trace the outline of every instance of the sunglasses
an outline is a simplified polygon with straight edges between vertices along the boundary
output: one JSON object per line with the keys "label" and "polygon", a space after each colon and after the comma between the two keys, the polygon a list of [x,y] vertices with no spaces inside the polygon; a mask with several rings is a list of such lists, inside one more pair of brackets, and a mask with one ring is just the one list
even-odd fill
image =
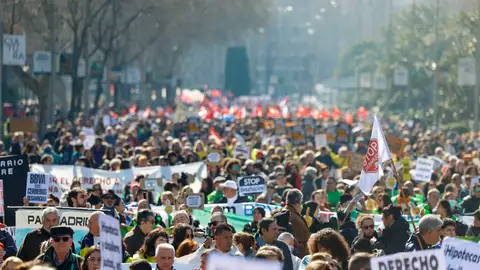
{"label": "sunglasses", "polygon": [[370,226],[365,226],[361,228],[365,230],[370,229],[374,229],[374,225],[368,225]]}
{"label": "sunglasses", "polygon": [[62,237],[55,237],[53,238],[54,242],[58,243],[61,242],[68,242],[70,238],[69,236],[64,236]]}

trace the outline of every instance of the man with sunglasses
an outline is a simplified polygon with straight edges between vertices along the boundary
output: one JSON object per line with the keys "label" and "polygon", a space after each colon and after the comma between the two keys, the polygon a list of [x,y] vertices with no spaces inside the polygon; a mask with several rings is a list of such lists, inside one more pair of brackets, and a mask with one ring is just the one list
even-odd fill
{"label": "man with sunglasses", "polygon": [[72,252],[71,247],[73,242],[73,238],[74,230],[67,226],[53,226],[50,231],[51,236],[50,241],[50,246],[45,253],[40,255],[35,259],[43,263],[52,264],[56,269],[60,269],[77,270],[81,269],[83,258],[77,255]]}
{"label": "man with sunglasses", "polygon": [[120,220],[120,216],[118,212],[117,212],[115,208],[115,204],[118,198],[118,197],[113,190],[108,190],[108,192],[102,195],[102,199],[103,205],[101,208],[101,210],[107,210],[105,213],[119,220]]}

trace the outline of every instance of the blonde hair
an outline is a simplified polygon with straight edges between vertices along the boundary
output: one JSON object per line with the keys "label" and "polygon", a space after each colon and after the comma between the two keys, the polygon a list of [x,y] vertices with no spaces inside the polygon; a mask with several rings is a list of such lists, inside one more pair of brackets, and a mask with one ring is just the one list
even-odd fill
{"label": "blonde hair", "polygon": [[361,226],[364,221],[369,219],[373,221],[371,222],[374,222],[374,217],[372,215],[366,214],[360,214],[356,220],[356,223],[357,229],[361,229]]}
{"label": "blonde hair", "polygon": [[[22,264],[23,262],[20,258],[13,256],[12,257],[8,257],[3,263],[1,267],[1,270],[2,270],[6,269],[7,265],[11,262],[17,265],[17,266]],[[14,268],[16,268],[15,266]]]}

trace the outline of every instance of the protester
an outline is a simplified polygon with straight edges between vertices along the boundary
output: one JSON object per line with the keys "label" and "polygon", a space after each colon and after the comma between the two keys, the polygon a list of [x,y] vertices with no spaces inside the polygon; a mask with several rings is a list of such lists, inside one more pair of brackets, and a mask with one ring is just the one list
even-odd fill
{"label": "protester", "polygon": [[126,251],[130,254],[135,254],[140,248],[143,244],[146,236],[153,230],[154,220],[154,214],[151,210],[143,209],[137,213],[137,224],[134,229],[127,233],[124,238],[124,242],[127,247]]}
{"label": "protester", "polygon": [[163,243],[158,245],[156,249],[155,256],[157,268],[159,270],[172,270],[175,257],[175,250],[173,246],[167,243]]}
{"label": "protester", "polygon": [[72,252],[71,247],[73,243],[73,237],[74,231],[70,227],[64,226],[55,226],[50,229],[50,237],[51,235],[50,243],[51,247],[48,248],[46,252],[38,256],[36,259],[37,260],[43,263],[48,263],[54,266],[58,269],[71,269],[80,270],[83,262],[83,258],[77,255]]}
{"label": "protester", "polygon": [[23,261],[17,257],[13,256],[11,257],[9,257],[5,260],[3,262],[1,266],[0,270],[13,270],[17,268],[17,267],[23,263]]}
{"label": "protester", "polygon": [[278,247],[282,251],[284,259],[283,266],[284,270],[292,269],[293,265],[290,249],[288,247],[285,243],[277,240],[279,235],[277,222],[272,218],[263,218],[259,224],[259,229],[255,237],[256,242],[259,247],[262,247],[266,245],[272,245]]}
{"label": "protester", "polygon": [[278,240],[284,242],[289,248],[291,255],[293,268],[291,269],[296,270],[298,270],[300,266],[302,260],[293,254],[295,246],[295,239],[292,234],[291,234],[287,232],[283,232],[285,233],[281,233],[278,237]]}
{"label": "protester", "polygon": [[278,262],[279,263],[284,263],[284,256],[282,252],[278,247],[272,246],[264,246],[260,248],[255,256],[255,259],[261,259]]}
{"label": "protester", "polygon": [[250,234],[243,232],[238,232],[234,234],[233,239],[233,243],[237,250],[238,250],[236,254],[236,255],[243,256],[247,258],[252,258],[254,257],[256,252],[255,245],[255,238]]}
{"label": "protester", "polygon": [[173,239],[172,244],[176,251],[177,250],[180,244],[186,239],[191,239],[194,237],[193,228],[189,225],[187,225],[182,223],[177,225],[176,225],[173,230]]}
{"label": "protester", "polygon": [[261,219],[265,217],[266,213],[263,207],[255,207],[253,213],[253,221],[250,222],[244,225],[243,231],[251,234],[255,234],[258,230],[258,223]]}
{"label": "protester", "polygon": [[177,258],[185,256],[195,252],[199,247],[197,243],[191,239],[190,238],[186,238],[188,239],[183,240],[180,244],[176,250],[176,256]]}
{"label": "protester", "polygon": [[147,270],[152,269],[151,265],[150,264],[147,260],[138,260],[129,265],[129,269],[132,270]]}
{"label": "protester", "polygon": [[355,253],[350,260],[348,267],[349,270],[362,270],[371,269],[370,259],[371,260],[373,256],[371,254],[365,253]]}
{"label": "protester", "polygon": [[88,248],[88,250],[83,257],[83,261],[81,266],[81,270],[96,270],[101,268],[101,256],[100,247],[97,245]]}
{"label": "protester", "polygon": [[309,228],[310,233],[314,233],[319,231],[325,228],[330,227],[330,224],[328,223],[323,222],[318,219],[320,207],[319,204],[313,201],[308,201],[306,202],[305,202],[302,209],[301,214],[304,218],[306,221]]}
{"label": "protester", "polygon": [[380,242],[385,253],[388,255],[405,251],[405,245],[410,236],[409,224],[402,216],[402,210],[400,206],[394,206],[392,204],[384,208],[382,218],[383,224],[385,228],[379,237],[379,242]]}
{"label": "protester", "polygon": [[81,188],[75,188],[69,191],[67,197],[68,206],[71,207],[78,207],[83,208],[87,207],[87,192]]}
{"label": "protester", "polygon": [[424,250],[434,248],[440,239],[440,231],[443,225],[443,221],[436,216],[431,214],[429,214],[422,217],[419,222],[418,227],[418,233],[412,234],[405,245],[405,251],[411,252],[413,251]]}
{"label": "protester", "polygon": [[120,220],[120,217],[118,212],[116,211],[115,206],[116,201],[119,199],[118,197],[113,190],[108,190],[107,193],[103,194],[102,196],[102,200],[103,204],[101,208],[101,210],[105,210],[107,215],[111,216],[119,220]]}
{"label": "protester", "polygon": [[468,229],[466,236],[473,237],[480,237],[480,209],[479,209],[475,211],[474,216],[474,221],[473,223]]}
{"label": "protester", "polygon": [[282,202],[282,201],[281,197],[277,194],[276,189],[276,185],[275,181],[268,181],[267,184],[267,191],[258,196],[255,202],[259,203],[272,204],[278,203]]}
{"label": "protester", "polygon": [[219,186],[223,188],[223,197],[219,199],[216,203],[226,203],[230,205],[236,203],[240,203],[249,202],[249,201],[248,197],[240,196],[237,192],[238,187],[236,182],[231,180],[228,180],[224,183]]}
{"label": "protester", "polygon": [[50,229],[55,226],[59,224],[59,213],[57,209],[53,207],[46,207],[42,212],[42,218],[41,216],[42,224],[42,228],[29,232],[25,237],[19,249],[17,256],[20,259],[25,262],[30,261],[36,258],[40,253],[40,247],[43,242],[48,240],[51,238]]}
{"label": "protester", "polygon": [[[352,251],[355,244],[356,242],[361,239],[367,239],[374,247],[377,246],[378,238],[379,238],[375,228],[374,220],[372,216],[368,215],[364,214],[366,215],[361,215],[357,218],[356,225],[356,226],[358,230],[358,234],[352,242]],[[352,254],[354,253],[353,251]]]}
{"label": "protester", "polygon": [[155,253],[156,247],[163,243],[168,243],[169,239],[168,234],[160,228],[158,228],[148,233],[144,241],[144,242],[140,248],[137,253],[135,253],[132,257],[128,259],[128,262],[134,262],[138,260],[146,260],[151,263],[155,263]]}
{"label": "protester", "polygon": [[298,189],[292,189],[288,191],[286,201],[287,204],[285,208],[290,212],[290,222],[292,223],[293,231],[292,233],[299,243],[299,256],[302,257],[308,255],[308,250],[307,243],[310,236],[310,231],[307,223],[300,213],[302,209],[303,195]]}
{"label": "protester", "polygon": [[96,243],[95,239],[97,239],[97,242],[100,235],[99,220],[99,216],[102,215],[106,215],[102,212],[100,211],[96,211],[89,215],[90,216],[88,220],[87,226],[89,230],[82,239],[81,243],[81,247],[80,256],[85,257],[84,253],[88,251],[90,247],[94,246]]}
{"label": "protester", "polygon": [[343,237],[339,233],[332,229],[328,228],[316,233],[311,236],[308,242],[308,246],[310,254],[303,258],[299,269],[302,270],[306,268],[306,267],[312,259],[312,255],[319,252],[327,252],[345,268],[346,270],[348,265],[348,260],[350,256],[350,253],[348,245]]}

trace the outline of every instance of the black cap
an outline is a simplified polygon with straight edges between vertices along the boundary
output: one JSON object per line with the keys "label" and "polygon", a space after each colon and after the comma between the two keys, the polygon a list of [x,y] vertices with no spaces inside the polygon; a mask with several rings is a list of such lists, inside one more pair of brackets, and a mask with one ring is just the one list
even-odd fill
{"label": "black cap", "polygon": [[50,233],[51,237],[61,236],[68,235],[72,237],[73,237],[74,232],[73,229],[67,226],[55,226],[50,229]]}
{"label": "black cap", "polygon": [[110,189],[110,191],[109,189],[106,193],[102,194],[102,199],[107,196],[113,196],[115,200],[117,197],[118,197],[114,191]]}
{"label": "black cap", "polygon": [[344,204],[343,203],[351,201],[353,198],[352,196],[348,194],[343,194],[345,195],[341,195],[340,198],[340,204]]}

